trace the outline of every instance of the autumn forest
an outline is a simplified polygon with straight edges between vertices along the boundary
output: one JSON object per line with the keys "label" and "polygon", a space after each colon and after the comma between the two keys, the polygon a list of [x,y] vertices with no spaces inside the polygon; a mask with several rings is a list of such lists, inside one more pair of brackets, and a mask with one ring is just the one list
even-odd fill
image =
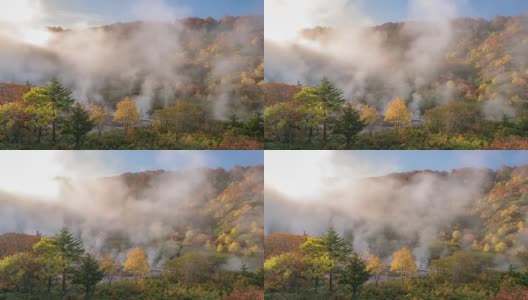
{"label": "autumn forest", "polygon": [[[341,21],[349,27],[319,27],[303,29],[295,39],[284,41],[271,33],[266,36],[266,83],[265,87],[266,149],[356,149],[360,150],[433,149],[450,150],[489,149],[527,149],[526,135],[528,80],[527,60],[528,18],[524,15],[489,19],[456,18],[432,22],[425,21],[388,23],[372,27],[363,27],[348,20]],[[354,49],[346,52],[343,47]]]}
{"label": "autumn forest", "polygon": [[[263,57],[263,20],[261,16],[244,16],[219,19],[185,18],[174,23],[144,22],[122,23],[83,29],[48,28],[49,40],[45,46],[36,46],[0,36],[2,58],[0,76],[0,147],[6,149],[173,149],[263,149],[262,87],[264,74]],[[78,47],[85,47],[80,54]],[[114,57],[110,63],[107,57]],[[138,45],[149,44],[146,48]]]}
{"label": "autumn forest", "polygon": [[[528,295],[528,250],[526,225],[528,176],[528,165],[513,167],[502,167],[496,170],[481,168],[460,168],[448,172],[427,170],[393,173],[383,176],[367,177],[368,167],[361,169],[363,176],[357,177],[345,168],[353,166],[354,156],[364,164],[376,165],[373,161],[352,152],[330,156],[324,166],[327,177],[320,188],[311,188],[303,194],[276,181],[266,179],[265,204],[265,261],[264,266],[266,299],[469,299],[526,299]],[[286,163],[275,158],[266,159],[266,173],[272,172]],[[316,181],[308,176],[299,175],[305,181],[317,186]],[[306,154],[315,163],[322,161],[316,155]],[[298,185],[294,179],[288,179],[289,185]],[[284,155],[283,159],[293,160],[291,156]],[[415,155],[417,160],[422,159],[420,155]],[[389,159],[382,164],[392,163]],[[288,178],[294,178],[291,171]]]}
{"label": "autumn forest", "polygon": [[0,300],[513,300],[528,300],[528,0],[90,0],[0,0]]}
{"label": "autumn forest", "polygon": [[123,174],[118,176],[89,178],[62,178],[57,183],[58,193],[52,195],[40,190],[40,196],[29,196],[22,191],[0,190],[0,299],[263,299],[263,166],[206,169],[198,168],[180,172],[170,171],[153,171]]}

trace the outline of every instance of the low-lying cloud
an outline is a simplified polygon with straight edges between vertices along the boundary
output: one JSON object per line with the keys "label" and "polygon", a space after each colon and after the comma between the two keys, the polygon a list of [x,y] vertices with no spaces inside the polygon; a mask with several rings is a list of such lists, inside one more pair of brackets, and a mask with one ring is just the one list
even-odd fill
{"label": "low-lying cloud", "polygon": [[[121,260],[125,259],[127,251],[136,246],[144,247],[149,256],[151,263],[157,264],[175,255],[177,246],[171,238],[171,234],[177,231],[199,225],[204,221],[202,216],[196,215],[196,209],[202,205],[206,207],[206,199],[213,189],[206,177],[204,170],[196,169],[183,172],[170,172],[159,174],[146,186],[140,187],[141,181],[130,184],[125,177],[115,177],[116,171],[109,167],[96,152],[88,152],[81,154],[73,152],[58,155],[56,151],[43,154],[35,154],[35,160],[27,159],[30,155],[15,154],[3,156],[2,160],[22,158],[27,162],[18,162],[21,166],[20,171],[15,167],[5,169],[0,174],[0,179],[12,178],[6,184],[0,183],[0,233],[15,232],[34,234],[38,231],[45,235],[52,235],[65,225],[81,238],[87,250],[93,253],[113,255]],[[200,158],[201,154],[182,155],[195,165],[188,168],[200,168],[207,157]],[[162,153],[158,159],[169,167],[173,165],[167,155]],[[49,185],[53,185],[51,193]]]}
{"label": "low-lying cloud", "polygon": [[[299,234],[321,235],[331,226],[340,233],[352,240],[355,250],[364,253],[374,254],[388,259],[394,251],[404,246],[412,248],[417,261],[422,265],[427,265],[430,248],[437,239],[437,233],[448,226],[459,217],[465,215],[469,206],[483,196],[492,179],[491,170],[481,169],[468,169],[457,172],[433,172],[429,171],[412,174],[388,175],[398,166],[397,161],[385,167],[380,163],[361,155],[347,152],[333,154],[328,152],[325,161],[328,176],[311,175],[318,179],[321,187],[318,191],[311,190],[311,194],[296,194],[274,183],[269,184],[267,178],[277,170],[289,166],[274,158],[281,155],[266,156],[265,229],[267,233],[278,232],[289,232]],[[295,178],[292,173],[275,180],[284,180],[283,186],[288,186],[289,181]],[[296,169],[297,175],[309,177],[301,167]],[[376,177],[380,172],[389,176]],[[311,165],[309,158],[304,164]]]}
{"label": "low-lying cloud", "polygon": [[[228,74],[239,74],[251,67],[250,56],[255,62],[262,52],[253,41],[258,26],[250,22],[235,19],[232,30],[221,24],[212,29],[192,28],[177,20],[189,16],[191,12],[188,7],[178,7],[171,5],[165,0],[135,0],[130,3],[130,15],[142,22],[118,24],[108,27],[102,27],[104,20],[91,20],[86,24],[75,24],[65,21],[74,28],[67,30],[49,31],[45,27],[57,23],[48,19],[50,7],[27,3],[21,6],[35,15],[34,20],[19,21],[0,18],[0,81],[23,84],[29,82],[35,85],[42,85],[56,76],[74,91],[74,95],[80,102],[93,101],[114,103],[127,96],[132,96],[143,116],[147,117],[153,102],[166,106],[175,102],[177,97],[186,98],[194,95],[196,85],[202,85],[206,81],[219,81]],[[224,82],[223,86],[207,91],[209,101],[214,104],[212,114],[216,119],[226,119],[233,110],[243,110],[233,90],[232,82]],[[215,50],[210,46],[212,41],[216,43],[226,42],[235,51],[212,55]],[[238,61],[226,68],[225,61]],[[58,7],[54,7],[53,16],[57,16]]]}
{"label": "low-lying cloud", "polygon": [[[265,49],[266,53],[265,70],[265,78],[267,82],[276,81],[294,84],[317,85],[324,75],[337,84],[344,92],[347,99],[352,102],[366,102],[383,112],[386,108],[386,104],[397,97],[409,99],[412,112],[418,117],[424,99],[442,105],[457,99],[445,86],[431,87],[431,83],[447,72],[446,57],[454,42],[462,35],[472,34],[460,31],[453,22],[467,6],[467,1],[445,0],[409,0],[405,23],[388,23],[377,29],[373,29],[379,22],[365,12],[361,1],[337,0],[318,0],[300,4],[295,1],[279,0],[270,0],[265,2],[266,14]],[[521,60],[527,55],[512,51],[515,60]],[[493,120],[496,110],[488,114],[488,110],[483,115]],[[507,110],[506,105],[495,101],[496,106],[501,105],[500,110]],[[516,49],[517,45],[503,45],[509,49]],[[426,90],[432,88],[432,93]]]}

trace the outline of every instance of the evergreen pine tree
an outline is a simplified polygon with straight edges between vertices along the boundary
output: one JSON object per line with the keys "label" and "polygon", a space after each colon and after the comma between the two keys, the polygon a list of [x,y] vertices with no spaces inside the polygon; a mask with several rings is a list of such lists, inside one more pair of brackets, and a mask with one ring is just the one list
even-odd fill
{"label": "evergreen pine tree", "polygon": [[72,135],[75,139],[75,149],[80,149],[80,147],[82,140],[95,126],[94,122],[91,120],[89,111],[87,110],[79,104],[76,104],[71,111],[71,115],[63,120],[63,128],[62,133]]}
{"label": "evergreen pine tree", "polygon": [[368,272],[366,263],[355,253],[346,259],[343,267],[340,270],[338,276],[338,280],[341,285],[349,286],[351,288],[352,296],[353,300],[357,299],[357,295],[361,287],[364,283],[368,281],[371,276],[370,272]]}
{"label": "evergreen pine tree", "polygon": [[[350,243],[338,235],[334,228],[329,228],[327,232],[321,237],[331,260],[335,261],[336,269],[338,264],[343,262],[352,251],[352,248]],[[332,290],[333,288],[333,281],[335,270],[331,270],[329,274],[329,289]]]}
{"label": "evergreen pine tree", "polygon": [[72,264],[78,262],[81,257],[84,253],[84,250],[81,241],[73,236],[69,229],[65,227],[58,232],[55,237],[57,245],[59,248],[59,258],[61,263],[62,281],[62,291],[65,292],[66,290],[66,283],[67,277],[71,272],[71,268]]}
{"label": "evergreen pine tree", "polygon": [[75,101],[70,90],[64,87],[57,78],[53,78],[49,83],[47,87],[48,94],[53,104],[55,109],[59,111],[59,114],[56,115],[52,122],[52,138],[53,142],[56,142],[56,137],[57,125],[61,119],[65,115],[69,112],[73,105]]}
{"label": "evergreen pine tree", "polygon": [[318,88],[318,93],[321,100],[323,117],[323,140],[326,144],[327,139],[327,135],[328,129],[329,124],[334,117],[334,114],[345,104],[345,99],[341,90],[340,90],[331,82],[325,77],[322,80]]}
{"label": "evergreen pine tree", "polygon": [[346,149],[349,149],[351,144],[352,138],[362,131],[366,125],[361,120],[361,116],[360,112],[353,107],[349,103],[340,114],[336,118],[333,123],[334,124],[333,133],[336,134],[345,136],[346,140]]}
{"label": "evergreen pine tree", "polygon": [[96,285],[104,278],[104,273],[100,270],[98,261],[90,254],[85,254],[81,259],[78,267],[74,269],[72,278],[72,282],[83,286],[85,291],[85,299],[89,299],[93,293]]}

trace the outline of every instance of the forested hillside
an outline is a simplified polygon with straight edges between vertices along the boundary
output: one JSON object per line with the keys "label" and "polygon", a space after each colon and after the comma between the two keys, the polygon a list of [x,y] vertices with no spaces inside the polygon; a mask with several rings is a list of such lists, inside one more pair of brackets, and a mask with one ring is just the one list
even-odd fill
{"label": "forested hillside", "polygon": [[[112,299],[126,295],[132,299],[145,299],[155,297],[200,297],[210,299],[259,299],[263,278],[260,270],[263,266],[263,166],[250,167],[236,167],[229,171],[222,169],[200,169],[181,172],[160,171],[124,174],[120,176],[79,181],[60,177],[60,192],[56,199],[46,201],[18,195],[0,194],[0,202],[2,219],[0,241],[0,296],[48,296],[67,295],[77,297],[85,293],[99,299]],[[83,250],[69,258],[66,281],[62,287],[60,267],[54,265],[48,256],[55,245],[60,245],[60,235],[69,235]],[[97,264],[103,273],[100,277],[92,271],[77,268],[89,267]],[[97,280],[85,279],[93,274]],[[59,232],[62,226],[68,227]]]}
{"label": "forested hillside", "polygon": [[[348,295],[353,292],[358,299],[405,299],[410,296],[420,299],[522,299],[528,295],[528,233],[525,225],[528,212],[528,166],[504,167],[494,171],[487,169],[462,169],[449,172],[421,171],[391,174],[387,176],[364,179],[358,184],[350,183],[351,192],[345,195],[335,192],[327,204],[301,203],[277,194],[269,196],[266,200],[271,216],[266,216],[266,289],[271,298],[288,296],[309,299],[326,299],[332,295]],[[270,212],[277,206],[283,207],[284,212]],[[290,215],[290,220],[283,220],[283,215]]]}
{"label": "forested hillside", "polygon": [[[266,66],[266,79],[274,97],[266,99],[268,127],[266,139],[271,147],[283,147],[391,149],[439,149],[526,148],[525,127],[528,92],[528,17],[524,15],[491,19],[456,19],[446,24],[415,22],[390,23],[357,31],[329,28],[306,29],[302,34],[303,43],[288,45],[271,42],[265,46],[270,58]],[[274,61],[291,56],[295,48],[298,53],[299,60],[283,68]],[[322,82],[325,77],[340,92],[330,97]],[[358,46],[347,57],[342,48],[353,43]],[[346,103],[351,104],[358,116],[346,112]],[[328,130],[329,137],[320,132],[325,122]],[[273,83],[274,81],[295,84],[290,86]],[[350,124],[343,129],[341,123]],[[345,144],[347,138],[354,140]]]}
{"label": "forested hillside", "polygon": [[[212,19],[189,18],[171,23],[149,22],[120,23],[101,27],[71,30],[60,28],[48,28],[53,36],[44,48],[9,40],[2,40],[0,67],[0,105],[0,120],[4,127],[2,140],[5,148],[69,148],[78,147],[104,149],[126,148],[213,149],[261,149],[263,132],[261,112],[263,108],[262,89],[264,77],[263,16],[243,16]],[[79,142],[68,130],[67,118],[71,112],[73,103],[80,103],[86,111],[92,113],[92,124],[81,123],[78,127],[88,128]],[[58,82],[63,89],[72,93],[61,95],[71,100],[69,105],[60,105],[56,95],[50,90],[51,84]],[[30,88],[46,88],[39,91],[40,98],[28,100],[22,97]],[[28,106],[35,106],[30,112]]]}

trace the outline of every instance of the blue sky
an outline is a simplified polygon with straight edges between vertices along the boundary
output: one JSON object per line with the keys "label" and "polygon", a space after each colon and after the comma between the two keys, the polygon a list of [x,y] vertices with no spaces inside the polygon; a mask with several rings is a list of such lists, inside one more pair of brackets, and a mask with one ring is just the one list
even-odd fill
{"label": "blue sky", "polygon": [[226,169],[230,169],[237,165],[246,166],[262,165],[264,162],[264,156],[263,151],[98,151],[98,156],[111,167],[113,171],[118,173],[131,172],[138,172],[148,170],[179,170],[200,167],[205,167],[214,168],[221,167]]}
{"label": "blue sky", "polygon": [[504,165],[511,166],[516,166],[528,164],[528,151],[352,151],[352,155],[359,155],[368,161],[387,162],[387,164],[396,165],[400,172],[430,169],[430,170],[445,171],[466,167],[485,168],[496,169]]}
{"label": "blue sky", "polygon": [[461,168],[490,168],[494,170],[504,165],[517,166],[528,164],[528,151],[265,151],[265,185],[299,199],[318,194],[325,189],[329,182],[335,182],[338,178],[342,184],[354,179],[385,176],[391,173],[398,173],[418,170],[449,171]]}
{"label": "blue sky", "polygon": [[[47,21],[56,26],[69,26],[73,23],[82,23],[81,19],[85,19],[85,23],[92,25],[95,23],[102,24],[131,21],[142,19],[143,12],[153,18],[157,15],[161,15],[163,19],[173,15],[179,18],[190,16],[195,16],[205,18],[211,16],[218,19],[227,15],[236,16],[252,14],[257,14],[262,15],[264,8],[263,0],[111,0],[40,0],[45,12]],[[9,0],[12,1],[21,1],[19,0]]]}
{"label": "blue sky", "polygon": [[[524,0],[444,0],[447,1],[456,2],[458,7],[458,15],[468,17],[482,17],[488,19],[493,18],[498,15],[508,16],[528,13],[528,1]],[[378,23],[402,21],[406,19],[408,15],[410,0],[359,0],[360,6],[365,13],[371,17]]]}

